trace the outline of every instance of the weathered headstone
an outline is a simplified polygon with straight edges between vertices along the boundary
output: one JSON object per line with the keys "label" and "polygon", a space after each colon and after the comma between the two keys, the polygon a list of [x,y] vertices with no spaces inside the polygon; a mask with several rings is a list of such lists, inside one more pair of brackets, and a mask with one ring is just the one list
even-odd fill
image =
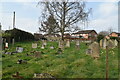
{"label": "weathered headstone", "polygon": [[101,39],[100,42],[100,46],[102,49],[103,45],[103,39]]}
{"label": "weathered headstone", "polygon": [[78,40],[76,40],[76,48],[79,49],[80,47],[80,41]]}
{"label": "weathered headstone", "polygon": [[47,41],[45,40],[43,40],[42,43],[45,47],[47,45]]}
{"label": "weathered headstone", "polygon": [[37,43],[32,43],[32,48],[37,48]]}
{"label": "weathered headstone", "polygon": [[51,74],[45,73],[34,73],[34,77],[32,78],[54,78]]}
{"label": "weathered headstone", "polygon": [[115,38],[114,42],[115,46],[118,46],[118,42]]}
{"label": "weathered headstone", "polygon": [[21,47],[16,47],[16,51],[19,53],[23,52],[23,48]]}
{"label": "weathered headstone", "polygon": [[66,47],[70,47],[70,40],[68,38],[66,41]]}
{"label": "weathered headstone", "polygon": [[62,49],[64,48],[64,41],[63,40],[59,40],[59,46],[58,47]]}
{"label": "weathered headstone", "polygon": [[107,40],[105,38],[103,41],[103,49],[106,49],[107,44]]}
{"label": "weathered headstone", "polygon": [[92,54],[92,50],[91,49],[87,49],[86,52],[87,55],[91,55]]}
{"label": "weathered headstone", "polygon": [[[94,42],[89,46],[88,50],[89,48],[91,56],[95,59],[99,58],[100,49],[99,48],[99,43],[95,42]],[[92,54],[91,55],[91,53],[92,53]]]}
{"label": "weathered headstone", "polygon": [[41,57],[41,52],[36,51],[34,54],[35,54],[35,57],[39,57],[37,58]]}
{"label": "weathered headstone", "polygon": [[108,46],[107,44],[108,48],[109,49],[115,48],[115,45],[113,41],[112,40],[108,40],[108,44],[107,42]]}
{"label": "weathered headstone", "polygon": [[62,53],[62,49],[60,48],[59,47],[57,53],[60,54]]}

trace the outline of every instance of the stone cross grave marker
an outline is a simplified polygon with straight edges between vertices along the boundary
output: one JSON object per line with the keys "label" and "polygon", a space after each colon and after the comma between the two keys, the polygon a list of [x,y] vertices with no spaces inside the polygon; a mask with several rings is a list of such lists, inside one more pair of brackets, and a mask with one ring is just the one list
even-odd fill
{"label": "stone cross grave marker", "polygon": [[37,43],[32,43],[32,48],[37,48]]}

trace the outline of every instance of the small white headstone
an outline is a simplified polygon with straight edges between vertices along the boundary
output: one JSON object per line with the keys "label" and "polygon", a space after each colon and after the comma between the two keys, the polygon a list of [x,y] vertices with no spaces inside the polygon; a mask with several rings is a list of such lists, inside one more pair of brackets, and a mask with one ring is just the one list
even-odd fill
{"label": "small white headstone", "polygon": [[8,43],[6,41],[5,46],[5,48],[8,48]]}
{"label": "small white headstone", "polygon": [[42,49],[44,49],[45,48],[43,44],[41,48]]}
{"label": "small white headstone", "polygon": [[32,43],[32,48],[37,48],[37,43]]}

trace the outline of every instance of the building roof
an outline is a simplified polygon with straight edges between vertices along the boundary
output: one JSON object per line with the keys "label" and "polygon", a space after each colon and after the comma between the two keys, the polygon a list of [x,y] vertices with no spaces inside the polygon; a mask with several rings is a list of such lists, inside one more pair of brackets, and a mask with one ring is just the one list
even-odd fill
{"label": "building roof", "polygon": [[117,35],[120,36],[120,33],[114,32],[113,31],[110,35],[113,33],[119,34]]}
{"label": "building roof", "polygon": [[83,31],[79,31],[76,33],[72,33],[75,34],[88,34],[94,31],[97,35],[97,32],[94,30],[81,30]]}

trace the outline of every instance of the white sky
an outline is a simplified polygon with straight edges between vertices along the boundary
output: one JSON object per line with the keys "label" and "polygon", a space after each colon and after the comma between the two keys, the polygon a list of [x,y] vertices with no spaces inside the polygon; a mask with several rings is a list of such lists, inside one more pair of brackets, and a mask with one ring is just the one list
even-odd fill
{"label": "white sky", "polygon": [[[40,25],[38,23],[38,19],[40,16],[41,9],[40,7],[36,7],[37,3],[40,0],[34,0],[36,1],[32,0],[1,0],[0,5],[0,17],[1,15],[0,22],[1,22],[3,27],[1,28],[4,30],[5,30],[9,29],[9,25],[11,29],[12,27],[12,21],[13,15],[13,11],[16,11],[16,27],[23,30],[33,33],[38,32],[38,28]],[[108,28],[112,27],[113,30],[117,32],[118,32],[118,4],[117,0],[104,0],[104,2],[100,0],[88,0],[86,6],[87,4],[87,8],[92,8],[93,10],[92,14],[94,15],[90,16],[90,20],[89,25],[84,29],[93,29],[97,31],[98,32],[99,32],[103,30],[108,30]],[[81,28],[81,25],[80,26]]]}

